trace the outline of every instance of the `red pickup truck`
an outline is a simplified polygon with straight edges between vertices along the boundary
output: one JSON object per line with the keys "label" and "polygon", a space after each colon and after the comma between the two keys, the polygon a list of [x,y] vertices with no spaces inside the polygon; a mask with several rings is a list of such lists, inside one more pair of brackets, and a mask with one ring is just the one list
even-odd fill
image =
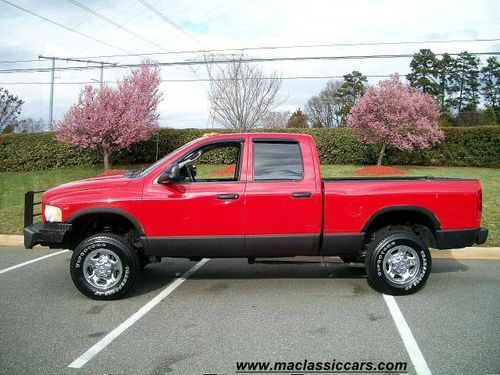
{"label": "red pickup truck", "polygon": [[118,176],[98,177],[65,184],[46,191],[41,200],[42,222],[33,224],[33,192],[27,192],[25,214],[25,248],[31,248],[36,244],[74,250],[69,270],[75,285],[83,294],[95,299],[116,299],[122,297],[132,285],[142,267],[163,257],[179,257],[198,260],[204,257],[245,257],[251,264],[256,258],[269,257],[316,256],[339,256],[346,262],[365,262],[367,273],[373,287],[381,292],[392,294],[409,294],[418,290],[425,284],[431,269],[430,247],[439,249],[458,248],[484,243],[489,232],[480,226],[482,199],[480,183],[476,180],[420,177],[349,178],[321,179],[318,153],[313,138],[307,135],[293,134],[257,133],[215,135],[199,138],[179,148],[146,169],[134,171]]}

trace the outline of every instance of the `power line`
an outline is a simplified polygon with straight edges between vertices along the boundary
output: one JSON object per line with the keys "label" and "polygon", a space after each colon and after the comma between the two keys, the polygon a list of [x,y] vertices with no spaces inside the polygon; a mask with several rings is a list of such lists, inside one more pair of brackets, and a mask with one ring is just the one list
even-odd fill
{"label": "power line", "polygon": [[6,0],[0,0],[1,1],[18,9],[37,17],[45,21],[70,31],[86,38],[107,46],[113,48],[114,48],[126,53],[130,53],[131,52],[121,48],[100,40],[91,36],[64,25],[50,19],[39,14],[22,7],[21,7]]}
{"label": "power line", "polygon": [[84,58],[101,58],[124,57],[152,56],[159,55],[180,54],[218,52],[239,51],[269,50],[284,49],[307,48],[342,47],[365,46],[397,45],[434,43],[438,44],[457,43],[469,43],[484,42],[499,41],[500,38],[492,38],[484,39],[464,39],[442,40],[407,41],[387,42],[372,42],[350,43],[311,44],[295,45],[264,46],[244,47],[235,48],[213,49],[186,50],[162,52],[158,53],[126,54],[101,55],[99,56],[87,56]]}
{"label": "power line", "polygon": [[52,63],[51,74],[49,108],[49,118],[48,125],[52,124],[53,118],[53,105],[54,95],[55,77],[54,72],[55,74],[55,64],[56,60],[73,61],[78,62],[82,62],[100,64],[101,68],[100,80],[101,84],[101,89],[103,84],[103,71],[104,65],[114,65],[117,63],[110,63],[102,61],[85,60],[79,59],[66,58],[50,57],[39,55],[39,59],[51,60]]}
{"label": "power line", "polygon": [[[139,2],[158,16],[168,24],[174,28],[176,30],[187,36],[203,47],[203,44],[190,33],[188,32],[178,25],[176,23],[166,16],[153,6],[144,0],[138,0]],[[189,66],[189,68],[199,79],[199,76],[193,68],[192,66]]]}
{"label": "power line", "polygon": [[[241,63],[283,61],[283,62],[296,61],[316,61],[325,60],[329,61],[346,60],[379,59],[408,58],[412,58],[415,54],[381,54],[377,55],[355,55],[333,56],[312,56],[290,57],[274,57],[268,58],[254,57],[250,57],[238,59]],[[156,65],[161,66],[190,66],[197,65],[224,64],[233,63],[235,59],[226,58],[217,60],[196,60],[165,62],[157,62]],[[21,73],[44,72],[51,71],[51,68],[13,68],[0,70],[0,73]],[[57,71],[78,71],[97,68],[94,66],[74,66],[72,67],[66,67],[56,68]],[[112,68],[133,68],[141,66],[141,63],[134,63],[132,64],[118,64],[114,66],[108,66],[107,69]],[[491,52],[469,52],[473,55],[484,55],[495,56],[500,55],[500,52],[493,51]],[[450,56],[456,56],[461,53],[449,53]],[[441,57],[444,54],[434,54]]]}
{"label": "power line", "polygon": [[229,4],[234,2],[234,0],[229,0],[225,2],[208,11],[197,17],[191,20],[188,20],[188,22],[192,23],[199,20],[212,13],[220,9],[225,7]]}
{"label": "power line", "polygon": [[[477,43],[484,42],[499,41],[500,38],[492,38],[486,39],[465,39],[443,40],[408,41],[388,42],[358,43],[341,43],[321,44],[299,45],[266,46],[246,47],[219,49],[180,50],[176,51],[139,53],[87,56],[81,57],[86,59],[99,58],[130,57],[136,57],[177,54],[200,53],[217,52],[240,51],[267,50],[285,49],[304,48],[313,48],[343,46],[369,46],[392,45],[418,44],[431,43],[441,44],[456,43]],[[39,61],[34,59],[32,60],[6,60],[0,61],[0,64],[9,64],[35,62]]]}
{"label": "power line", "polygon": [[0,61],[0,64],[10,64],[21,63],[38,62],[38,60],[36,59],[31,59],[29,60],[4,60]]}
{"label": "power line", "polygon": [[168,24],[174,28],[190,38],[199,44],[201,44],[201,42],[190,33],[188,32],[178,25],[172,20],[166,16],[161,12],[153,6],[144,0],[140,0],[138,1],[150,10],[157,15]]}
{"label": "power line", "polygon": [[[286,80],[315,79],[340,79],[345,77],[342,75],[318,75],[316,76],[289,76],[279,77],[279,79]],[[186,82],[209,82],[213,80],[209,78],[198,78],[196,79],[162,79],[161,82],[183,83]],[[0,83],[0,85],[38,85],[51,84],[51,82],[3,82],[5,83]],[[75,81],[71,82],[57,82],[57,84],[69,85],[73,85],[94,84],[99,83],[96,81]],[[380,74],[378,75],[365,75],[365,77],[370,78],[387,78],[391,76],[390,74]],[[262,77],[262,79],[267,80],[276,79],[276,77]],[[108,84],[115,83],[117,82],[111,81],[104,81],[103,83]],[[253,78],[240,78],[239,80],[248,80]],[[399,75],[404,77],[408,74],[401,74]]]}
{"label": "power line", "polygon": [[118,28],[144,41],[154,46],[163,50],[167,50],[164,47],[158,44],[129,29],[124,26],[119,24],[97,12],[81,3],[75,0],[66,0],[77,6],[91,14]]}
{"label": "power line", "polygon": [[[105,2],[100,4],[95,10],[96,11],[100,10],[101,9],[108,4],[111,0],[106,0]],[[86,18],[81,21],[76,25],[74,27],[76,28],[80,26],[92,17],[89,14]]]}
{"label": "power line", "polygon": [[[138,0],[138,1],[150,10],[157,15],[168,24],[175,29],[179,31],[190,38],[203,47],[202,43],[190,33],[186,31],[175,23],[175,22],[166,16],[153,6],[144,0]],[[197,73],[193,68],[194,67],[189,66],[189,69],[198,77],[199,77]]]}

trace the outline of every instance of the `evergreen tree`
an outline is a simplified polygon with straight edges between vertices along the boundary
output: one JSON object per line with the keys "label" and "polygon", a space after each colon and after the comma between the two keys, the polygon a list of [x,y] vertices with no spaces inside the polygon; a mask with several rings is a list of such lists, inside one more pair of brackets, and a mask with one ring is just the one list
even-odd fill
{"label": "evergreen tree", "polygon": [[340,117],[340,122],[343,127],[346,123],[347,116],[355,102],[356,98],[361,96],[365,93],[366,89],[367,77],[358,71],[351,71],[353,72],[343,76],[343,80],[340,86],[336,92],[335,96],[339,104],[339,106],[335,113]]}
{"label": "evergreen tree", "polygon": [[437,97],[437,99],[440,105],[441,111],[447,112],[448,108],[448,98],[450,94],[451,90],[452,74],[454,70],[455,63],[455,59],[448,54],[444,53],[441,58],[438,62],[438,81],[439,91]]}
{"label": "evergreen tree", "polygon": [[463,111],[475,111],[479,102],[479,59],[473,55],[467,52],[461,52],[456,59],[450,76],[451,80],[450,91],[453,95],[446,100],[451,109],[455,109],[459,113]]}
{"label": "evergreen tree", "polygon": [[438,81],[440,69],[439,62],[434,53],[429,49],[421,49],[418,53],[414,54],[413,58],[410,64],[411,72],[407,77],[408,81],[411,86],[418,88],[422,91],[430,94],[434,97],[437,98],[440,92],[440,86]]}
{"label": "evergreen tree", "polygon": [[487,64],[481,70],[481,76],[480,80],[482,85],[481,90],[487,109],[490,110],[497,119],[500,120],[500,63],[496,57],[491,56],[487,60]]}
{"label": "evergreen tree", "polygon": [[308,127],[307,122],[307,116],[302,112],[300,108],[297,111],[293,112],[289,119],[287,124],[287,128],[306,128]]}
{"label": "evergreen tree", "polygon": [[500,119],[500,118],[498,118],[500,114],[500,112],[496,112],[490,107],[489,107],[484,111],[483,118],[483,123],[486,125],[491,125],[498,124]]}

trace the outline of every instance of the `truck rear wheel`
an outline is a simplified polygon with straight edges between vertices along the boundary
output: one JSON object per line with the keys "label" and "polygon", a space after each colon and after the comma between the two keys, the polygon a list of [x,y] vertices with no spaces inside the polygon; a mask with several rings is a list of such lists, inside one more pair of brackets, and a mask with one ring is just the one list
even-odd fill
{"label": "truck rear wheel", "polygon": [[70,272],[73,281],[78,290],[88,297],[98,300],[109,300],[118,299],[125,295],[134,282],[138,274],[140,265],[138,257],[131,245],[123,238],[117,235],[105,233],[90,236],[79,244],[74,251],[70,264]]}
{"label": "truck rear wheel", "polygon": [[430,275],[432,263],[429,250],[421,238],[408,227],[397,226],[384,228],[376,232],[372,241],[368,244],[365,264],[368,277],[371,284],[377,291],[388,294],[395,295],[405,295],[414,293],[422,288]]}

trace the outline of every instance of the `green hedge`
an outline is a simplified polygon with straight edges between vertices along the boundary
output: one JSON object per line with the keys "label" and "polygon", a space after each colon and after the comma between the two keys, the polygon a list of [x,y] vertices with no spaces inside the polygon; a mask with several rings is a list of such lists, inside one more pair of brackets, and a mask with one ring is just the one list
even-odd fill
{"label": "green hedge", "polygon": [[[444,128],[446,139],[437,147],[412,153],[406,153],[392,149],[388,150],[384,164],[393,165],[432,165],[500,167],[500,126],[482,126],[466,128]],[[77,166],[93,166],[102,164],[102,157],[98,151],[82,149],[56,141],[52,133],[34,133],[26,134],[0,135],[0,171],[25,171]],[[355,140],[349,129],[288,129],[280,131],[312,134],[318,147],[320,157],[322,164],[375,164],[377,151],[374,147],[361,144]],[[191,140],[201,136],[209,130],[203,129],[162,129],[158,136],[153,136],[150,140],[133,145],[130,149],[119,152],[112,156],[113,164],[128,164],[149,163],[156,160],[157,146],[158,139],[158,153],[160,157]]]}

